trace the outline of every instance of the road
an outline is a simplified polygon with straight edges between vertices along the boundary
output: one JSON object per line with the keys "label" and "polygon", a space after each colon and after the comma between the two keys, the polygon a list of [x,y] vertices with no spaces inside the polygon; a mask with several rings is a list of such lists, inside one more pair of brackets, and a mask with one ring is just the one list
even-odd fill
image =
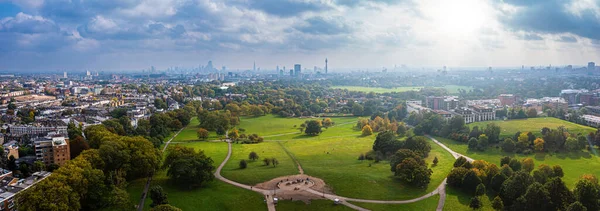
{"label": "road", "polygon": [[[142,211],[144,207],[145,199],[146,199],[149,187],[152,180],[152,176],[149,176],[146,183],[139,203],[137,207],[137,209],[138,211]],[[181,129],[175,134],[166,142],[164,148],[163,146],[162,152],[164,152],[171,141],[176,137],[177,137],[182,130],[186,128],[184,127]]]}

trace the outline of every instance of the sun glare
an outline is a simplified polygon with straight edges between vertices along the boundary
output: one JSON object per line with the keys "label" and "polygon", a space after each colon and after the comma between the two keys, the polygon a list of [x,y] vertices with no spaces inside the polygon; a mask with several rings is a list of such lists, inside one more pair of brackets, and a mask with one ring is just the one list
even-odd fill
{"label": "sun glare", "polygon": [[489,19],[489,15],[487,12],[487,6],[483,0],[443,0],[441,1],[437,1],[435,6],[431,6],[430,15],[438,28],[444,33],[451,35],[470,35],[484,26]]}

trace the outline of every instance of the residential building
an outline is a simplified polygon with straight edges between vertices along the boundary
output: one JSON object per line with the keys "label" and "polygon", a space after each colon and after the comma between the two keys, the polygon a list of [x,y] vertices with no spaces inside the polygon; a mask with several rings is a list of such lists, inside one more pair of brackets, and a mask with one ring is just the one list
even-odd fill
{"label": "residential building", "polygon": [[600,118],[599,116],[589,115],[582,115],[581,117],[584,121],[586,125],[598,128],[599,126],[600,128]]}
{"label": "residential building", "polygon": [[568,105],[572,105],[580,103],[579,102],[579,95],[588,92],[588,90],[583,89],[579,90],[571,89],[567,89],[565,90],[561,90],[560,95],[560,97],[566,100],[568,104]]}
{"label": "residential building", "polygon": [[410,101],[406,101],[407,106],[408,105],[410,104],[422,106],[422,101],[420,100],[408,100]]}
{"label": "residential building", "polygon": [[418,114],[419,114],[426,111],[430,111],[431,109],[424,107],[420,105],[414,104],[410,103],[412,104],[407,103],[407,111],[408,113],[412,113],[414,112]]}
{"label": "residential building", "polygon": [[516,97],[512,94],[500,94],[498,98],[500,101],[500,105],[503,106],[511,106],[515,104],[516,102]]}
{"label": "residential building", "polygon": [[431,109],[436,110],[446,110],[446,111],[455,109],[459,107],[459,101],[457,96],[442,96],[444,97],[428,96],[430,97],[426,97],[426,106]]}
{"label": "residential building", "polygon": [[70,160],[70,150],[69,139],[61,135],[53,133],[45,137],[34,139],[34,146],[37,160],[43,161],[47,165],[52,164],[56,164],[60,166],[64,164]]}
{"label": "residential building", "polygon": [[21,179],[14,177],[11,171],[4,169],[0,169],[0,211],[17,211],[17,202],[14,197],[20,192],[25,190],[33,186],[44,179],[48,177],[52,173],[46,171],[36,172],[31,175],[31,176],[24,179]]}
{"label": "residential building", "polygon": [[61,121],[44,121],[42,122],[37,122],[40,124],[32,125],[9,125],[9,134],[14,136],[31,135],[36,135],[45,134],[49,132],[55,132],[61,134],[68,134],[67,129],[67,124]]}

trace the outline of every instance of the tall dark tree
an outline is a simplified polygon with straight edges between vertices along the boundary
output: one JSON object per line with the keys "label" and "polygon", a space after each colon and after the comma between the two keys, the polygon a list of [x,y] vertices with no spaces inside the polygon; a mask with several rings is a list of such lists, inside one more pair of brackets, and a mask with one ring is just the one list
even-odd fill
{"label": "tall dark tree", "polygon": [[528,187],[524,195],[518,198],[519,204],[523,205],[524,210],[541,210],[539,211],[549,210],[551,201],[550,194],[546,188],[539,183],[535,182]]}
{"label": "tall dark tree", "polygon": [[158,185],[156,185],[150,188],[150,197],[152,201],[152,204],[149,206],[153,207],[164,204],[168,204],[167,195],[164,191],[162,187]]}
{"label": "tall dark tree", "polygon": [[587,210],[600,210],[599,200],[598,199],[600,195],[600,189],[598,184],[586,179],[580,179],[576,184],[575,188],[573,192],[577,201],[581,202],[583,206],[587,208]]}
{"label": "tall dark tree", "polygon": [[574,195],[567,187],[564,182],[560,178],[556,177],[547,182],[544,186],[549,191],[551,204],[549,204],[549,210],[565,210],[569,205],[575,201]]}
{"label": "tall dark tree", "polygon": [[397,151],[402,147],[402,142],[396,140],[396,137],[392,131],[385,131],[378,134],[372,148],[374,152],[375,151],[379,151],[385,155],[389,155],[396,152]]}
{"label": "tall dark tree", "polygon": [[306,122],[306,126],[305,133],[308,135],[319,135],[322,131],[322,124],[320,120],[310,120]]}

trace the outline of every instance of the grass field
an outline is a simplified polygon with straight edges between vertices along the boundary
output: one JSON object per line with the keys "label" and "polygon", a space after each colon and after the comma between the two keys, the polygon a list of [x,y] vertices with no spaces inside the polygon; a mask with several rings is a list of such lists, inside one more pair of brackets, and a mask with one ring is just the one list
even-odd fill
{"label": "grass field", "polygon": [[[234,181],[249,185],[253,185],[264,182],[277,177],[288,175],[293,175],[298,174],[298,170],[294,161],[289,157],[281,146],[276,142],[265,142],[258,144],[232,144],[232,156],[222,170],[222,174],[224,177]],[[243,159],[248,160],[248,154],[253,151],[259,155],[259,159],[255,161],[248,161],[247,169],[239,169],[239,161]],[[276,167],[270,166],[265,166],[261,160],[265,158],[276,158],[280,163]]]}
{"label": "grass field", "polygon": [[439,200],[439,195],[435,195],[428,198],[417,202],[406,204],[380,204],[368,203],[350,202],[353,204],[374,211],[394,211],[398,210],[407,211],[429,211],[436,210]]}
{"label": "grass field", "polygon": [[[350,91],[358,91],[367,92],[384,93],[399,92],[414,91],[418,91],[424,87],[420,86],[414,87],[402,87],[390,88],[374,87],[352,86],[333,86],[330,88],[339,89],[346,89]],[[472,88],[466,86],[450,85],[445,85],[447,86],[437,87],[433,87],[436,88],[445,88],[449,93],[454,94],[459,93],[459,89],[467,90],[468,91],[472,89]]]}
{"label": "grass field", "polygon": [[[201,188],[190,190],[186,190],[170,184],[166,175],[166,171],[160,171],[153,179],[151,186],[156,185],[161,185],[167,194],[170,204],[184,210],[197,210],[201,207],[204,210],[266,210],[266,205],[263,201],[263,196],[257,193],[247,190],[239,188],[217,180],[208,183]],[[193,143],[187,143],[183,145],[203,150],[207,155],[213,159],[215,167],[224,160],[227,153],[227,145],[223,143],[195,142]],[[127,189],[131,199],[135,204],[139,201],[146,179],[131,181]],[[149,210],[152,202],[148,196],[145,203],[145,210]]]}
{"label": "grass field", "polygon": [[522,159],[528,157],[533,158],[536,167],[541,164],[554,165],[560,165],[563,169],[565,175],[563,179],[567,186],[573,188],[581,175],[588,174],[600,175],[600,157],[587,151],[564,153],[556,153],[552,154],[548,153],[538,153],[530,155],[525,155],[513,153],[507,153],[492,147],[483,152],[478,151],[468,150],[467,144],[443,138],[437,137],[435,138],[455,151],[470,157],[474,159],[485,160],[499,165],[501,158],[505,156],[516,157],[514,158]]}
{"label": "grass field", "polygon": [[312,200],[309,205],[301,201],[294,201],[284,200],[277,203],[276,209],[280,211],[349,211],[354,210],[344,205],[335,205],[333,201],[327,200]]}
{"label": "grass field", "polygon": [[[299,129],[301,124],[310,119],[288,118],[278,117],[274,115],[268,115],[260,117],[242,117],[240,121],[240,125],[236,127],[244,129],[246,134],[253,134],[255,133],[265,138],[265,140],[285,140],[303,138],[310,138],[313,136],[307,136],[300,133]],[[354,117],[331,117],[332,121],[339,126],[349,124],[356,124],[358,118]],[[331,132],[327,132],[328,130],[324,128],[324,133],[319,136],[326,136],[341,135]],[[338,126],[334,126],[335,129]]]}
{"label": "grass field", "polygon": [[357,159],[360,154],[371,150],[376,135],[361,137],[359,131],[353,131],[352,124],[328,129],[343,132],[351,135],[339,137],[324,137],[286,141],[281,143],[298,159],[306,174],[324,179],[328,186],[333,189],[336,194],[346,197],[389,200],[396,199],[408,199],[421,196],[435,189],[450,171],[454,160],[450,154],[432,142],[432,151],[426,160],[430,165],[435,156],[439,158],[438,166],[432,167],[433,173],[430,185],[425,189],[411,187],[404,184],[394,178],[388,162],[373,163],[367,160],[361,161]]}
{"label": "grass field", "polygon": [[547,117],[540,117],[538,118],[520,119],[516,120],[498,121],[494,121],[478,122],[469,124],[470,128],[477,126],[481,129],[485,127],[488,123],[494,123],[501,127],[501,137],[513,137],[516,132],[531,132],[537,136],[541,136],[541,130],[543,127],[547,127],[551,129],[555,129],[560,126],[564,126],[568,129],[570,133],[579,134],[577,133],[587,134],[590,132],[595,132],[597,129],[590,127],[581,125],[555,118]]}
{"label": "grass field", "polygon": [[[185,129],[181,131],[179,135],[173,139],[173,142],[186,142],[199,141],[198,137],[197,136],[197,131],[199,128],[199,122],[197,118],[198,117],[193,117],[189,124],[187,125]],[[208,140],[215,140],[219,139],[219,136],[214,131],[210,131]]]}

